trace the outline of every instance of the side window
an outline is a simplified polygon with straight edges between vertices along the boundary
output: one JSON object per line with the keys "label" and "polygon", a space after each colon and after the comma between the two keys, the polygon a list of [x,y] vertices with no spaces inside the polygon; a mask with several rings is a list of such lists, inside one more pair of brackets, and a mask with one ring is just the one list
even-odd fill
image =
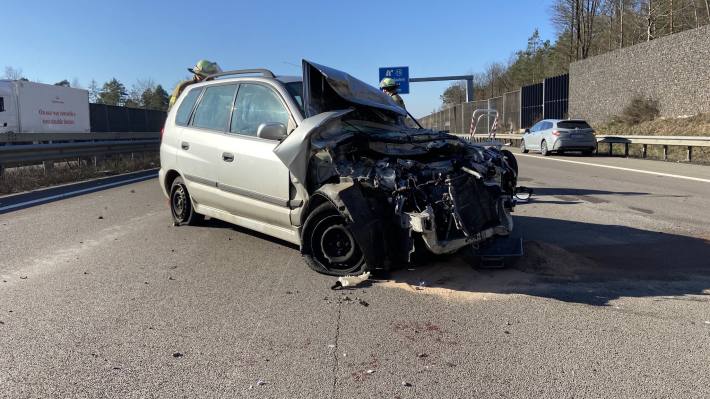
{"label": "side window", "polygon": [[553,127],[553,123],[551,122],[546,122],[545,129],[552,129]]}
{"label": "side window", "polygon": [[0,112],[4,112],[5,109],[4,104],[4,97],[0,97]]}
{"label": "side window", "polygon": [[175,122],[177,125],[184,126],[188,124],[191,112],[198,97],[202,89],[200,88],[196,88],[191,90],[187,93],[178,110],[176,114]]}
{"label": "side window", "polygon": [[231,132],[251,136],[256,136],[258,127],[261,123],[281,123],[288,127],[289,117],[289,113],[276,93],[271,89],[262,85],[252,84],[242,84],[238,93],[234,111],[232,117]]}
{"label": "side window", "polygon": [[219,85],[206,88],[200,102],[197,107],[194,114],[191,126],[208,129],[222,131],[226,130],[236,89],[236,85]]}
{"label": "side window", "polygon": [[540,128],[541,122],[539,122],[535,124],[530,128],[531,133],[533,132],[537,132]]}

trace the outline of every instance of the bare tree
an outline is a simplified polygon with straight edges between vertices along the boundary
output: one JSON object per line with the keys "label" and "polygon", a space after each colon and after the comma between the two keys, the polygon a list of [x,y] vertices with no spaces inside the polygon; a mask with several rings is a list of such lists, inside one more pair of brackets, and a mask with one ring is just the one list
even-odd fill
{"label": "bare tree", "polygon": [[98,97],[100,90],[98,84],[95,79],[92,79],[89,84],[88,88],[87,89],[89,93],[89,102],[94,103],[98,102]]}
{"label": "bare tree", "polygon": [[15,80],[19,80],[23,78],[22,73],[22,69],[18,68],[14,68],[10,66],[6,66],[4,72],[4,76],[6,79]]}

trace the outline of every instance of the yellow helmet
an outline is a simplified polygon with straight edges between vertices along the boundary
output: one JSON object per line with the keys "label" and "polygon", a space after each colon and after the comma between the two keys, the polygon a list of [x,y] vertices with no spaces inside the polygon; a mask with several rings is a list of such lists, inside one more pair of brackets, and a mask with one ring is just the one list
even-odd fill
{"label": "yellow helmet", "polygon": [[193,68],[188,68],[188,72],[189,71],[194,74],[199,76],[206,77],[212,74],[223,72],[219,66],[216,62],[211,62],[207,60],[199,60]]}
{"label": "yellow helmet", "polygon": [[380,89],[391,88],[395,88],[399,86],[393,78],[387,77],[381,80],[380,85],[379,84]]}

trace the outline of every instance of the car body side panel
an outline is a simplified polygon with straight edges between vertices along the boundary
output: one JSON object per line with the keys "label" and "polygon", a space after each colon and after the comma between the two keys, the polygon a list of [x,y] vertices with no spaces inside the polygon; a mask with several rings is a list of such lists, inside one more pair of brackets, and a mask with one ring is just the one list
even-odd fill
{"label": "car body side panel", "polygon": [[291,227],[289,200],[289,170],[273,151],[279,142],[234,134],[222,136],[220,147],[223,153],[228,153],[234,157],[232,162],[227,162],[220,157],[219,166],[218,186],[223,193],[226,200],[220,207],[236,215],[284,227]]}
{"label": "car body side panel", "polygon": [[221,159],[221,152],[216,139],[221,134],[204,129],[186,127],[181,129],[182,133],[179,140],[177,152],[177,167],[185,181],[193,201],[210,206],[216,206],[214,194],[218,179],[218,171],[215,166]]}

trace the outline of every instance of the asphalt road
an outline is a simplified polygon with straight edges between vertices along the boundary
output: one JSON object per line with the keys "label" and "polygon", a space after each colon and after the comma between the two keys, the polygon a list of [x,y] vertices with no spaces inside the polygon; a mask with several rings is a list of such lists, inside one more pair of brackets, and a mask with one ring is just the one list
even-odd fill
{"label": "asphalt road", "polygon": [[334,279],[309,271],[292,245],[212,220],[199,227],[172,227],[166,202],[154,179],[0,215],[0,397],[113,397],[434,398],[649,397],[698,398],[710,396],[710,181],[710,168],[629,159],[553,158],[662,173],[652,174],[524,156],[520,157],[522,184],[537,189],[533,202],[518,205],[515,219],[525,238],[526,256],[513,267],[502,270],[473,270],[454,256],[403,269],[384,279],[350,291],[330,291]]}

